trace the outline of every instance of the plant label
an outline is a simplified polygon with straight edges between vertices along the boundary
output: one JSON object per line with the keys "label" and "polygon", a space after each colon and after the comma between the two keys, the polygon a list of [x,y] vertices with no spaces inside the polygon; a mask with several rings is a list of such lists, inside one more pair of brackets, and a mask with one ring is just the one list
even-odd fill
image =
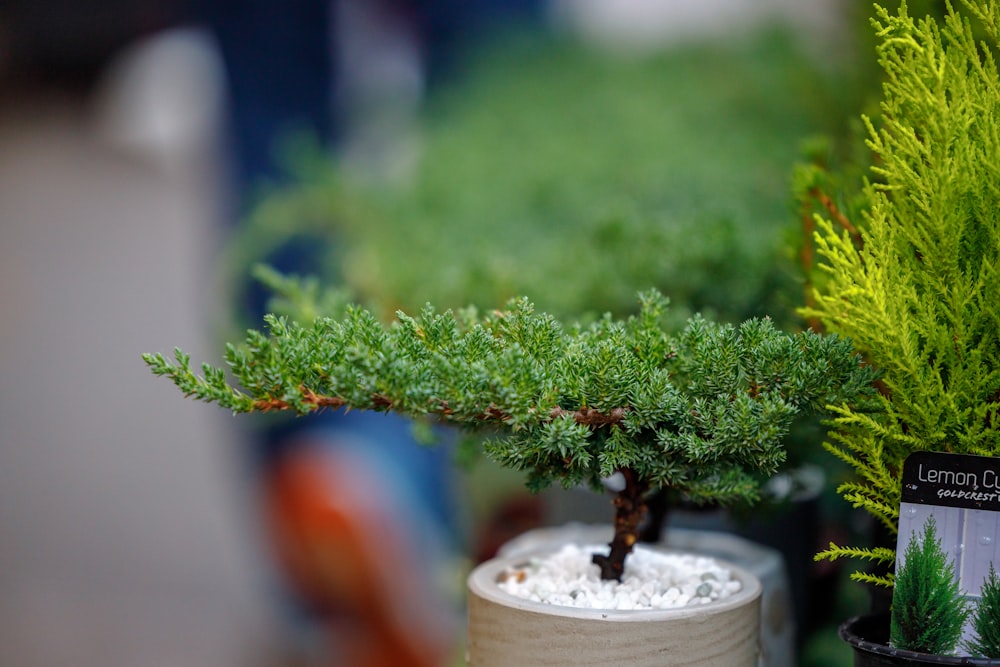
{"label": "plant label", "polygon": [[[897,576],[905,562],[907,548],[913,539],[923,540],[930,522],[941,550],[950,562],[960,590],[969,605],[977,604],[991,566],[1000,567],[1000,458],[995,458],[932,452],[918,452],[909,456],[904,462],[896,562]],[[960,654],[971,633],[970,621],[965,625],[962,640],[955,649]],[[894,610],[899,605],[901,593],[897,584],[894,594]]]}

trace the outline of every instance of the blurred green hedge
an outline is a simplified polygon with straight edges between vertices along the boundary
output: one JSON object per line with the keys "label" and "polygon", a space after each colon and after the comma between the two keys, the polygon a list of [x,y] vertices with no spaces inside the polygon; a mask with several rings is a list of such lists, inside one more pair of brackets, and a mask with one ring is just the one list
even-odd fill
{"label": "blurred green hedge", "polygon": [[803,140],[816,134],[839,134],[857,103],[854,91],[838,66],[839,54],[807,55],[787,32],[772,31],[723,42],[685,44],[643,58],[615,56],[554,35],[520,34],[485,46],[464,68],[461,78],[431,92],[419,124],[420,158],[405,179],[373,182],[339,165],[299,155],[294,187],[270,192],[257,207],[235,252],[237,272],[297,234],[328,248],[321,281],[348,285],[362,300],[388,313],[399,307],[413,312],[429,300],[439,307],[498,306],[514,295],[526,294],[542,309],[568,318],[609,311],[619,316],[633,310],[637,291],[655,286],[671,298],[677,318],[697,310],[728,321],[766,313],[786,325],[801,298],[787,243],[796,216],[789,183]]}

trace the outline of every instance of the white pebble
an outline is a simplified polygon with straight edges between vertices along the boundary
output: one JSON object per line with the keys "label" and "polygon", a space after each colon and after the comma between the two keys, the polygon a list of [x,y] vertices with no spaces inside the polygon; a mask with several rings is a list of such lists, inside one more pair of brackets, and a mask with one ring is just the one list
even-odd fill
{"label": "white pebble", "polygon": [[593,553],[607,554],[607,546],[589,546],[567,545],[545,558],[536,557],[522,567],[508,571],[499,583],[501,589],[513,595],[538,602],[580,608],[619,609],[662,609],[677,608],[692,604],[705,604],[728,597],[741,589],[740,582],[732,578],[731,572],[713,559],[686,554],[666,553],[638,545],[627,560],[622,582],[600,580],[598,567],[591,562]]}

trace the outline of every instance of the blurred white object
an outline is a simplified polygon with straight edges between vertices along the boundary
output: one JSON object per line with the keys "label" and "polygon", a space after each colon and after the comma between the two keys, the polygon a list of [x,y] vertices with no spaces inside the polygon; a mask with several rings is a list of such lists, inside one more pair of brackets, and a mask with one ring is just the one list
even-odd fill
{"label": "blurred white object", "polygon": [[841,0],[551,0],[551,10],[554,22],[599,44],[621,52],[646,53],[678,41],[721,36],[750,30],[771,24],[788,24],[814,34],[832,33],[837,30],[844,14]]}
{"label": "blurred white object", "polygon": [[336,37],[340,66],[340,97],[347,101],[344,110],[345,140],[341,150],[343,165],[357,176],[375,182],[404,180],[412,174],[420,154],[419,132],[416,121],[425,93],[419,37],[403,15],[394,14],[379,3],[356,0],[337,0],[338,31]]}
{"label": "blurred white object", "polygon": [[123,57],[96,99],[51,92],[6,97],[0,110],[0,298],[4,315],[0,320],[0,665],[67,667],[175,666],[274,667],[286,651],[252,519],[233,419],[222,411],[199,409],[149,373],[138,355],[182,346],[199,359],[212,359],[211,315],[220,310],[213,282],[222,225],[216,137],[204,137],[214,114],[201,51],[178,48],[190,33],[168,33]]}
{"label": "blurred white object", "polygon": [[212,40],[205,31],[194,28],[178,28],[159,33],[138,42],[117,56],[109,67],[97,89],[94,104],[98,132],[110,145],[167,166],[183,163],[219,139],[224,101],[224,76],[222,64]]}

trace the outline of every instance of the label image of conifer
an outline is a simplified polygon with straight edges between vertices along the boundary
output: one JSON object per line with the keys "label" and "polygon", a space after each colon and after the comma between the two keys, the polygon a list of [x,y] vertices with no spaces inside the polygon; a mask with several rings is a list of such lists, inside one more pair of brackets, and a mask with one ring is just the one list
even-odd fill
{"label": "label image of conifer", "polygon": [[972,626],[976,636],[966,644],[965,648],[971,655],[992,658],[1000,658],[1000,580],[991,562],[989,573],[982,587],[981,596],[974,613]]}
{"label": "label image of conifer", "polygon": [[911,536],[904,554],[904,559],[896,574],[889,643],[895,648],[937,655],[953,654],[970,613],[964,597],[960,592],[953,562],[943,550],[936,534],[936,522],[931,516],[925,524],[923,534],[919,540],[916,532]]}

